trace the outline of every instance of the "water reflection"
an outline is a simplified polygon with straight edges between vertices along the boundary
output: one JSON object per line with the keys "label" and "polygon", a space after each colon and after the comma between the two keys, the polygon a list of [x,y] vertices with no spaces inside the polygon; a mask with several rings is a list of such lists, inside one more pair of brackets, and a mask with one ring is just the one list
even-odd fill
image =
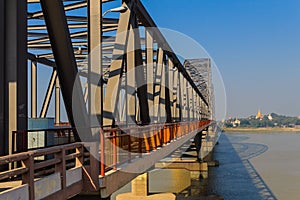
{"label": "water reflection", "polygon": [[277,198],[275,196],[249,161],[249,159],[260,155],[268,150],[267,146],[262,144],[246,143],[241,142],[249,138],[246,136],[242,136],[222,134],[219,140],[220,145],[217,145],[215,149],[214,158],[220,162],[220,167],[216,168],[211,168],[209,176],[209,193],[214,193],[223,195],[225,199],[236,200],[242,199],[244,200],[248,199],[250,200],[265,199],[272,200]]}

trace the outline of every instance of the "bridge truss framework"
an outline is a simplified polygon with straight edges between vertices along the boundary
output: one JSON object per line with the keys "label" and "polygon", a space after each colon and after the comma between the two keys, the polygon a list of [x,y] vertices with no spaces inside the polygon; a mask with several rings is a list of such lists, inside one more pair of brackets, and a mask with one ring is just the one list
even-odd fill
{"label": "bridge truss framework", "polygon": [[[128,0],[119,2],[119,6],[128,8],[113,18],[102,17],[102,7],[111,7],[112,0],[40,0],[5,0],[0,2],[0,44],[0,112],[0,127],[1,145],[0,153],[4,155],[12,152],[12,143],[11,132],[17,130],[26,130],[28,112],[34,118],[43,118],[47,116],[52,95],[55,89],[55,123],[60,124],[60,93],[62,94],[64,105],[70,124],[74,127],[106,126],[110,127],[119,124],[125,124],[138,123],[144,125],[160,122],[168,122],[190,121],[210,118],[208,95],[196,85],[192,74],[180,61],[142,4],[139,0]],[[52,72],[41,109],[37,110],[38,94],[37,83],[38,75],[38,68],[48,66]],[[80,84],[82,79],[86,81],[85,85]],[[73,105],[77,106],[74,113]],[[80,116],[80,120],[73,119]]]}

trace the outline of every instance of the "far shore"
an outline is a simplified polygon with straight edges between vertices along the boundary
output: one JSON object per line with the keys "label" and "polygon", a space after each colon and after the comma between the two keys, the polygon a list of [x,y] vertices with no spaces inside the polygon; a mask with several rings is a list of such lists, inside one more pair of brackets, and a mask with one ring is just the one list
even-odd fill
{"label": "far shore", "polygon": [[279,127],[273,128],[269,127],[267,128],[223,128],[223,131],[226,132],[300,132],[300,128],[277,128]]}

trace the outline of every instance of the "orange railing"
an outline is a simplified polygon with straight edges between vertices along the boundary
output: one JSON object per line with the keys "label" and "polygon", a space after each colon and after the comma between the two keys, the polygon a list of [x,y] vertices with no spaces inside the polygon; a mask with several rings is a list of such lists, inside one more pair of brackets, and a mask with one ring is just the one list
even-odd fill
{"label": "orange railing", "polygon": [[100,175],[104,176],[106,171],[113,169],[117,169],[118,165],[129,163],[134,159],[138,157],[142,157],[144,153],[148,153],[152,151],[162,147],[175,140],[179,139],[181,137],[194,131],[197,131],[205,127],[211,123],[210,119],[204,121],[184,122],[172,123],[160,124],[156,124],[144,126],[134,126],[126,128],[105,128],[100,130]]}
{"label": "orange railing", "polygon": [[[212,121],[208,120],[202,120],[204,121],[183,122],[159,124],[155,124],[143,126],[131,125],[123,128],[121,127],[113,128],[105,127],[100,129],[100,175],[104,176],[106,172],[112,169],[115,169],[122,164],[131,162],[137,158],[143,157],[143,154],[149,153],[163,147],[176,140],[194,131],[199,131],[209,125]],[[72,128],[65,128],[61,129],[52,129],[17,131],[13,131],[13,153],[24,152],[30,150],[37,149],[39,148],[32,148],[28,147],[28,135],[41,131],[45,133],[45,135],[50,134],[54,134],[54,136],[57,140],[62,139],[62,141],[52,145],[60,145],[75,142],[73,130]],[[40,148],[45,148],[48,146],[46,145]],[[48,158],[45,158],[46,161]]]}

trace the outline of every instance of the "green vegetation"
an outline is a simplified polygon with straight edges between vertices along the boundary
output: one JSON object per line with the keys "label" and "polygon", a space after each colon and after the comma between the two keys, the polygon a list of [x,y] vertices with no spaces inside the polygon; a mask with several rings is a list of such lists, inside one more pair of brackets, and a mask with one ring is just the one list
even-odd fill
{"label": "green vegetation", "polygon": [[234,127],[249,128],[254,128],[281,127],[285,128],[286,127],[294,128],[295,127],[300,127],[300,119],[297,117],[292,117],[280,115],[273,113],[269,115],[271,116],[264,116],[260,119],[256,119],[256,117],[254,116],[250,116],[249,118],[235,119],[230,119],[225,121],[224,125],[228,128]]}

